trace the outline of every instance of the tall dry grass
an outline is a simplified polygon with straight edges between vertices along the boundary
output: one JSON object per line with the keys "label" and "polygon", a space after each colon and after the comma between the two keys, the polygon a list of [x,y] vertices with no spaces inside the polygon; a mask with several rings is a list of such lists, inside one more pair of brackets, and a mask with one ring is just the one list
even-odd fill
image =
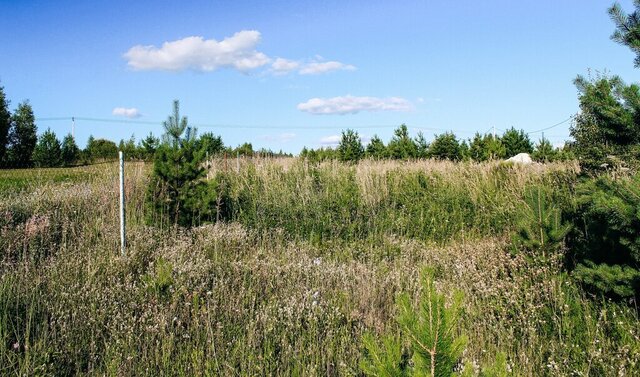
{"label": "tall dry grass", "polygon": [[[508,232],[499,225],[517,216],[521,190],[530,185],[569,185],[575,167],[567,165],[522,167],[424,162],[406,163],[366,162],[353,166],[331,163],[314,167],[296,160],[245,162],[239,173],[223,169],[212,171],[211,180],[226,179],[228,200],[238,200],[238,210],[230,220],[191,229],[158,229],[144,224],[147,168],[136,164],[127,171],[129,246],[125,257],[118,254],[116,165],[105,165],[90,178],[62,184],[46,181],[0,202],[2,255],[0,269],[0,374],[39,375],[359,375],[360,337],[365,332],[397,332],[395,297],[400,291],[419,297],[419,272],[425,265],[435,269],[437,289],[447,294],[460,289],[465,294],[463,323],[458,331],[470,337],[463,361],[478,365],[490,361],[498,350],[507,353],[510,368],[519,375],[633,375],[639,373],[640,351],[638,320],[635,311],[625,306],[587,298],[568,276],[562,275],[558,259],[543,263],[524,254],[510,254]],[[436,236],[401,229],[420,208],[441,223],[455,218],[456,203],[468,203],[478,223],[465,223],[465,237],[455,233],[448,239]],[[342,200],[358,202],[350,209],[383,217],[375,222],[341,210]],[[317,237],[293,224],[326,233]],[[351,221],[350,228],[338,223],[322,223],[339,220]],[[351,228],[363,233],[346,234]]]}

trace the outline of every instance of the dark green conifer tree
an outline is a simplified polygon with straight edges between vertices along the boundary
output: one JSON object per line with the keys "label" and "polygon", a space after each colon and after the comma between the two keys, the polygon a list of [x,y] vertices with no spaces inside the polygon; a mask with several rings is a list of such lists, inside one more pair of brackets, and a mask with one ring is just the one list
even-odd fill
{"label": "dark green conifer tree", "polygon": [[33,155],[37,140],[37,128],[35,122],[35,117],[30,104],[26,101],[20,104],[12,116],[12,123],[9,135],[9,148],[7,152],[7,158],[9,166],[20,168],[30,167],[33,163]]}
{"label": "dark green conifer tree", "polygon": [[61,150],[61,154],[62,162],[64,166],[71,166],[75,165],[78,161],[80,156],[80,151],[76,143],[74,138],[71,134],[67,134],[64,138],[62,143]]}
{"label": "dark green conifer tree", "polygon": [[34,164],[38,167],[56,167],[60,166],[62,162],[61,153],[61,145],[54,132],[49,129],[46,130],[39,138],[33,153],[33,158]]}

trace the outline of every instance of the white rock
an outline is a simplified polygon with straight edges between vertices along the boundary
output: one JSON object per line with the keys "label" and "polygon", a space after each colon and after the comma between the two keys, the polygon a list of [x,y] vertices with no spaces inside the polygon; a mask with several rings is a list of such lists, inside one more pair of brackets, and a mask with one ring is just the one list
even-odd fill
{"label": "white rock", "polygon": [[534,162],[528,153],[520,153],[506,160],[508,162],[520,163],[525,164],[530,164]]}

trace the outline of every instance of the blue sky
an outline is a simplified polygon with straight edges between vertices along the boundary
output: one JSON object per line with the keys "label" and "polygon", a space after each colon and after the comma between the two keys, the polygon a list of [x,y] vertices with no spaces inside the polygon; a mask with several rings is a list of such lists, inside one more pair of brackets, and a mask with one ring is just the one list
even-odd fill
{"label": "blue sky", "polygon": [[[76,120],[76,138],[82,146],[90,134],[114,140],[162,133],[161,121],[170,113],[173,99],[180,99],[182,112],[192,124],[215,127],[199,127],[200,132],[211,131],[222,136],[225,144],[235,146],[247,140],[257,147],[298,153],[303,146],[316,147],[331,144],[342,129],[354,128],[365,138],[378,134],[386,142],[397,125],[405,122],[414,136],[421,129],[428,138],[449,129],[463,139],[495,127],[501,131],[512,126],[530,132],[558,123],[578,111],[577,92],[571,81],[579,74],[607,70],[630,82],[638,80],[631,51],[609,40],[614,27],[606,12],[611,1],[580,0],[546,1],[444,1],[332,1],[98,1],[0,1],[0,80],[13,108],[27,98],[34,108],[40,133],[49,127],[61,137],[71,130],[70,120],[43,120],[54,117],[96,118],[139,123]],[[569,138],[568,122],[545,133],[556,145]],[[631,12],[631,0],[619,2]],[[531,134],[536,141],[541,134]]]}

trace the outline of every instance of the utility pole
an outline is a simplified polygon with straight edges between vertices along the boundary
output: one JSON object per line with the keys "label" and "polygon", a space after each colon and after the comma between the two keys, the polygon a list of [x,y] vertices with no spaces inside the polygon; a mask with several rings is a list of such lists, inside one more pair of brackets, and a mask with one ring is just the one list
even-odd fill
{"label": "utility pole", "polygon": [[121,249],[121,253],[124,257],[125,253],[126,242],[125,223],[125,213],[124,180],[124,161],[123,152],[119,150],[119,178],[120,200],[120,231]]}
{"label": "utility pole", "polygon": [[74,140],[75,140],[75,117],[72,117],[72,128],[71,133]]}
{"label": "utility pole", "polygon": [[493,139],[495,140],[496,138],[496,131],[495,126],[492,126]]}

